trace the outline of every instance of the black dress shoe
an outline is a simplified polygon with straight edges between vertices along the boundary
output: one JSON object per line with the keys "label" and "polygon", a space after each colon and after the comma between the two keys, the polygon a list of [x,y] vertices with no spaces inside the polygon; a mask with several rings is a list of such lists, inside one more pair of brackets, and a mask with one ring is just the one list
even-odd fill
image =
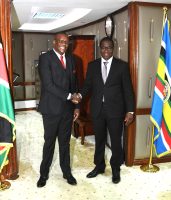
{"label": "black dress shoe", "polygon": [[115,184],[119,183],[121,179],[120,176],[120,171],[115,171],[114,173],[113,171],[112,182]]}
{"label": "black dress shoe", "polygon": [[43,187],[46,185],[46,182],[48,178],[40,176],[40,177],[37,183],[37,187],[40,187],[38,188]]}
{"label": "black dress shoe", "polygon": [[99,174],[105,173],[104,172],[104,170],[100,170],[96,168],[95,168],[89,173],[88,173],[86,177],[89,178],[93,178],[97,176]]}
{"label": "black dress shoe", "polygon": [[72,185],[76,185],[77,183],[76,179],[71,175],[73,174],[65,174],[64,173],[63,178],[67,180],[68,183]]}

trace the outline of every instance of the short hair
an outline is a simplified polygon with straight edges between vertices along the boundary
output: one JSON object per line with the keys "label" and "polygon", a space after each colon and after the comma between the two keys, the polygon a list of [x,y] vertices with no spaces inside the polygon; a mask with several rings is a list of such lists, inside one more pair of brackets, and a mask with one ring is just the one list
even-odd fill
{"label": "short hair", "polygon": [[114,43],[112,39],[109,37],[103,37],[100,42],[100,48],[102,44],[102,42],[107,41],[111,43],[112,45],[112,47],[114,47]]}
{"label": "short hair", "polygon": [[55,39],[56,37],[56,36],[60,35],[64,35],[68,37],[68,34],[65,32],[59,32],[55,34],[54,37]]}

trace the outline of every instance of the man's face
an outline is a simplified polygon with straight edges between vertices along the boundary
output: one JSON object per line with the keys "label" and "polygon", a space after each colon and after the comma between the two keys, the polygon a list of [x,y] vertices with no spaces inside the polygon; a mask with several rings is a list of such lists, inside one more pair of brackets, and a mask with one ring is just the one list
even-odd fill
{"label": "man's face", "polygon": [[60,34],[56,35],[54,42],[54,49],[61,55],[65,53],[68,47],[69,43],[69,37],[68,39],[67,35],[63,34]]}
{"label": "man's face", "polygon": [[101,56],[106,60],[110,59],[113,55],[113,46],[111,42],[109,41],[104,41],[101,43],[100,50]]}

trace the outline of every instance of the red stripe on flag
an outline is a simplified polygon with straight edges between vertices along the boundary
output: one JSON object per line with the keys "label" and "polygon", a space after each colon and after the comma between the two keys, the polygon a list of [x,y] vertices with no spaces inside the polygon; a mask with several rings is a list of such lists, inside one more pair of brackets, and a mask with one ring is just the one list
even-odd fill
{"label": "red stripe on flag", "polygon": [[0,78],[3,79],[3,80],[8,82],[8,78],[6,68],[6,61],[5,63],[4,53],[2,48],[0,48],[0,62],[1,60],[0,65],[1,65],[0,68]]}
{"label": "red stripe on flag", "polygon": [[156,86],[158,89],[162,94],[164,97],[164,91],[165,87],[164,86],[158,78],[156,78]]}
{"label": "red stripe on flag", "polygon": [[6,146],[0,146],[0,151],[2,151],[5,147]]}
{"label": "red stripe on flag", "polygon": [[164,122],[164,120],[162,120],[161,128],[164,136],[165,140],[170,148],[171,150],[171,136],[169,134]]}

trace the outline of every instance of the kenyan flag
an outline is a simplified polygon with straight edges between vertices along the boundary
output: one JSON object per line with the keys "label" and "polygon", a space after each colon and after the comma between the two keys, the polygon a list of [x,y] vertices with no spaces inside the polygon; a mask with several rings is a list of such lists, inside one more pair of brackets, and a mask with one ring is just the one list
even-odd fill
{"label": "kenyan flag", "polygon": [[13,142],[15,138],[15,119],[13,106],[12,102],[11,95],[8,78],[7,71],[6,63],[3,50],[2,43],[0,39],[0,173],[5,165],[8,164],[8,156],[7,158],[10,149],[13,145]]}

